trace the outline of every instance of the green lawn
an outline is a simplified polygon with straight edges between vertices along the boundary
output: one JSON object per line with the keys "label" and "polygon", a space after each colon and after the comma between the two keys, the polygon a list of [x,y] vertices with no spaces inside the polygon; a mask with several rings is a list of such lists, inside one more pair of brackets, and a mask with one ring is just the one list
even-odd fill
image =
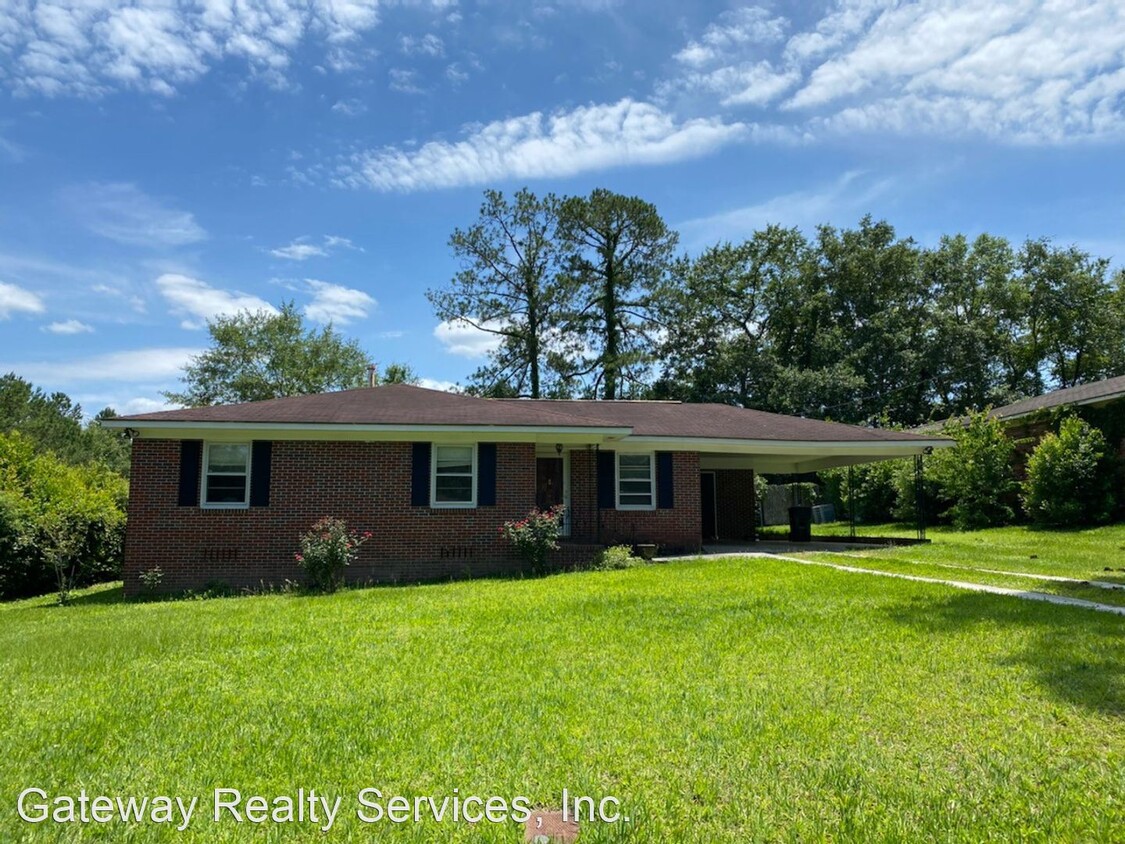
{"label": "green lawn", "polygon": [[[961,533],[941,526],[927,532],[932,544],[850,551],[846,558],[839,555],[814,555],[815,559],[878,570],[1057,594],[1115,605],[1125,605],[1125,589],[1114,590],[1000,574],[995,572],[1027,573],[1096,581],[1125,586],[1125,524],[1086,530],[1047,531],[1021,527],[1012,527]],[[915,535],[911,527],[897,524],[857,526],[858,535],[911,537]],[[814,526],[818,536],[847,535],[846,522]]]}
{"label": "green lawn", "polygon": [[[1120,841],[1125,824],[1125,620],[1111,615],[757,558],[673,562],[619,572],[352,591],[325,597],[284,595],[191,602],[121,604],[113,587],[89,590],[75,607],[54,608],[45,600],[0,605],[0,840],[228,841],[247,840],[522,841],[515,824],[361,824],[355,817],[357,792],[373,785],[388,795],[500,795],[553,805],[561,792],[620,797],[629,823],[587,825],[580,841]],[[31,826],[16,817],[16,794],[30,785],[55,794],[199,796],[203,805],[184,834],[153,825]],[[210,820],[210,795],[217,786],[273,797],[304,787],[343,797],[341,816],[327,836],[307,824],[248,826]],[[1093,556],[1118,554],[1122,529],[1060,534],[1057,542]],[[1009,568],[1024,538],[1002,533],[976,550]],[[1052,564],[1073,571],[1093,563],[1077,550]]]}

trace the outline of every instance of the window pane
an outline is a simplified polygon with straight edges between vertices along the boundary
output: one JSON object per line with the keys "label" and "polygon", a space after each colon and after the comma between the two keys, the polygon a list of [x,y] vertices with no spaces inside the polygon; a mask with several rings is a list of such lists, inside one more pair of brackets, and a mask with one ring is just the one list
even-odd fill
{"label": "window pane", "polygon": [[651,455],[639,455],[621,454],[619,457],[620,467],[623,471],[627,468],[643,468],[647,474],[649,468],[651,459]]}
{"label": "window pane", "polygon": [[620,492],[623,494],[651,494],[651,482],[647,480],[641,481],[635,481],[623,480],[620,485]]}
{"label": "window pane", "polygon": [[246,499],[246,484],[247,480],[245,475],[208,475],[207,482],[206,503],[243,503]]}
{"label": "window pane", "polygon": [[622,494],[620,497],[620,504],[626,506],[651,506],[652,502],[651,494],[645,494],[641,495],[633,494]]}
{"label": "window pane", "polygon": [[249,447],[244,444],[211,444],[208,449],[208,472],[224,472],[245,473],[247,468],[249,451]]}
{"label": "window pane", "polygon": [[621,479],[648,480],[651,476],[648,468],[621,467],[619,474]]}
{"label": "window pane", "polygon": [[442,503],[468,503],[472,502],[473,480],[472,476],[445,476],[439,475],[435,480],[435,501]]}
{"label": "window pane", "polygon": [[472,446],[465,447],[437,447],[436,452],[436,470],[438,474],[470,474],[472,470]]}

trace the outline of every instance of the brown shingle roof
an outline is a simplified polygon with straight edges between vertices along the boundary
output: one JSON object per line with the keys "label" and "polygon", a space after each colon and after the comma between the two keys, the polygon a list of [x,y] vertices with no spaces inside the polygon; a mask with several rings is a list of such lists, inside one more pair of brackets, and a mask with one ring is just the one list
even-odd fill
{"label": "brown shingle roof", "polygon": [[689,438],[827,442],[881,442],[927,441],[927,437],[882,429],[870,429],[714,404],[690,404],[674,402],[511,400],[484,399],[398,384],[240,404],[175,410],[118,417],[116,423],[173,422],[190,423],[345,424],[507,426],[606,428],[630,428],[635,436]]}
{"label": "brown shingle roof", "polygon": [[1023,416],[1038,411],[1073,404],[1089,404],[1114,400],[1125,396],[1125,376],[1116,377],[1058,390],[1038,396],[1022,400],[993,410],[992,415],[1001,419]]}
{"label": "brown shingle roof", "polygon": [[129,422],[218,422],[241,423],[406,425],[531,426],[554,427],[608,427],[612,424],[569,416],[541,402],[515,405],[404,384],[391,384],[376,387],[288,397],[254,402],[163,411],[117,418]]}
{"label": "brown shingle roof", "polygon": [[[876,429],[790,416],[718,404],[700,404],[673,402],[618,401],[550,401],[545,403],[565,411],[568,415],[609,420],[613,423],[632,427],[634,436],[824,442],[875,442],[925,440],[929,438],[886,429]],[[509,404],[518,404],[525,400],[505,400]]]}

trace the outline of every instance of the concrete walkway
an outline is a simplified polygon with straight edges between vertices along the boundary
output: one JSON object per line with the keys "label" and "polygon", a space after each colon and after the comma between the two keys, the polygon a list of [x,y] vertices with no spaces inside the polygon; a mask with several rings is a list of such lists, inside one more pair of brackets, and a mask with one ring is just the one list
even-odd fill
{"label": "concrete walkway", "polygon": [[757,549],[744,551],[725,550],[721,553],[705,553],[701,555],[710,558],[739,557],[758,557],[784,560],[802,565],[823,567],[845,572],[887,577],[925,583],[937,584],[964,590],[1013,597],[1025,600],[1039,601],[1059,605],[1071,606],[1113,614],[1125,617],[1125,606],[1110,605],[1087,600],[1040,592],[1014,589],[989,585],[875,570],[766,552]]}
{"label": "concrete walkway", "polygon": [[[1106,581],[1080,579],[1061,576],[1003,570],[985,569],[946,563],[923,561],[905,560],[896,558],[897,562],[938,567],[965,571],[986,573],[1014,577],[1092,587],[1109,590],[1125,590],[1125,583],[1118,583]],[[822,553],[844,554],[847,552],[833,551],[826,551]]]}

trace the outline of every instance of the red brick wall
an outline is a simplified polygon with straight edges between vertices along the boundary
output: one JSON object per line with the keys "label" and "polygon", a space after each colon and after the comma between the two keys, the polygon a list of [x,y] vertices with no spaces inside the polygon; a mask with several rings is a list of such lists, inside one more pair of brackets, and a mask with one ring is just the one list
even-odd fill
{"label": "red brick wall", "polygon": [[721,540],[751,541],[756,536],[755,525],[754,476],[753,470],[715,470],[716,486],[718,533]]}
{"label": "red brick wall", "polygon": [[698,550],[701,544],[700,473],[698,452],[673,452],[674,495],[672,508],[647,511],[598,509],[597,502],[595,452],[591,450],[571,451],[571,487],[572,537],[579,541],[609,545],[618,544],[653,543],[668,552]]}
{"label": "red brick wall", "polygon": [[[303,579],[294,557],[300,535],[326,514],[344,519],[352,529],[374,533],[347,574],[350,581],[401,582],[518,573],[523,563],[498,536],[500,523],[526,515],[535,500],[535,447],[531,443],[497,444],[497,506],[468,509],[436,509],[410,506],[412,447],[410,443],[275,441],[272,450],[270,506],[244,509],[203,509],[197,506],[177,506],[180,441],[139,439],[133,441],[129,512],[124,569],[126,593],[138,593],[141,573],[158,565],[163,572],[162,590],[200,589],[212,583],[251,588]],[[556,555],[556,565],[573,565],[592,552],[592,544],[653,542],[669,550],[699,548],[700,539],[698,454],[674,454],[675,508],[651,511],[597,511],[593,451],[571,451],[572,543]]]}
{"label": "red brick wall", "polygon": [[293,558],[299,535],[326,514],[342,518],[355,530],[374,532],[346,576],[353,581],[396,582],[510,573],[520,570],[521,562],[499,538],[497,529],[501,522],[525,515],[534,504],[534,446],[530,444],[497,444],[497,506],[468,509],[435,509],[411,506],[411,443],[390,443],[279,441],[273,443],[270,506],[227,510],[177,506],[180,448],[179,441],[138,439],[133,442],[132,473],[124,569],[126,592],[139,591],[139,573],[158,565],[164,573],[164,590],[198,589],[213,581],[236,587],[255,587],[303,577]]}

